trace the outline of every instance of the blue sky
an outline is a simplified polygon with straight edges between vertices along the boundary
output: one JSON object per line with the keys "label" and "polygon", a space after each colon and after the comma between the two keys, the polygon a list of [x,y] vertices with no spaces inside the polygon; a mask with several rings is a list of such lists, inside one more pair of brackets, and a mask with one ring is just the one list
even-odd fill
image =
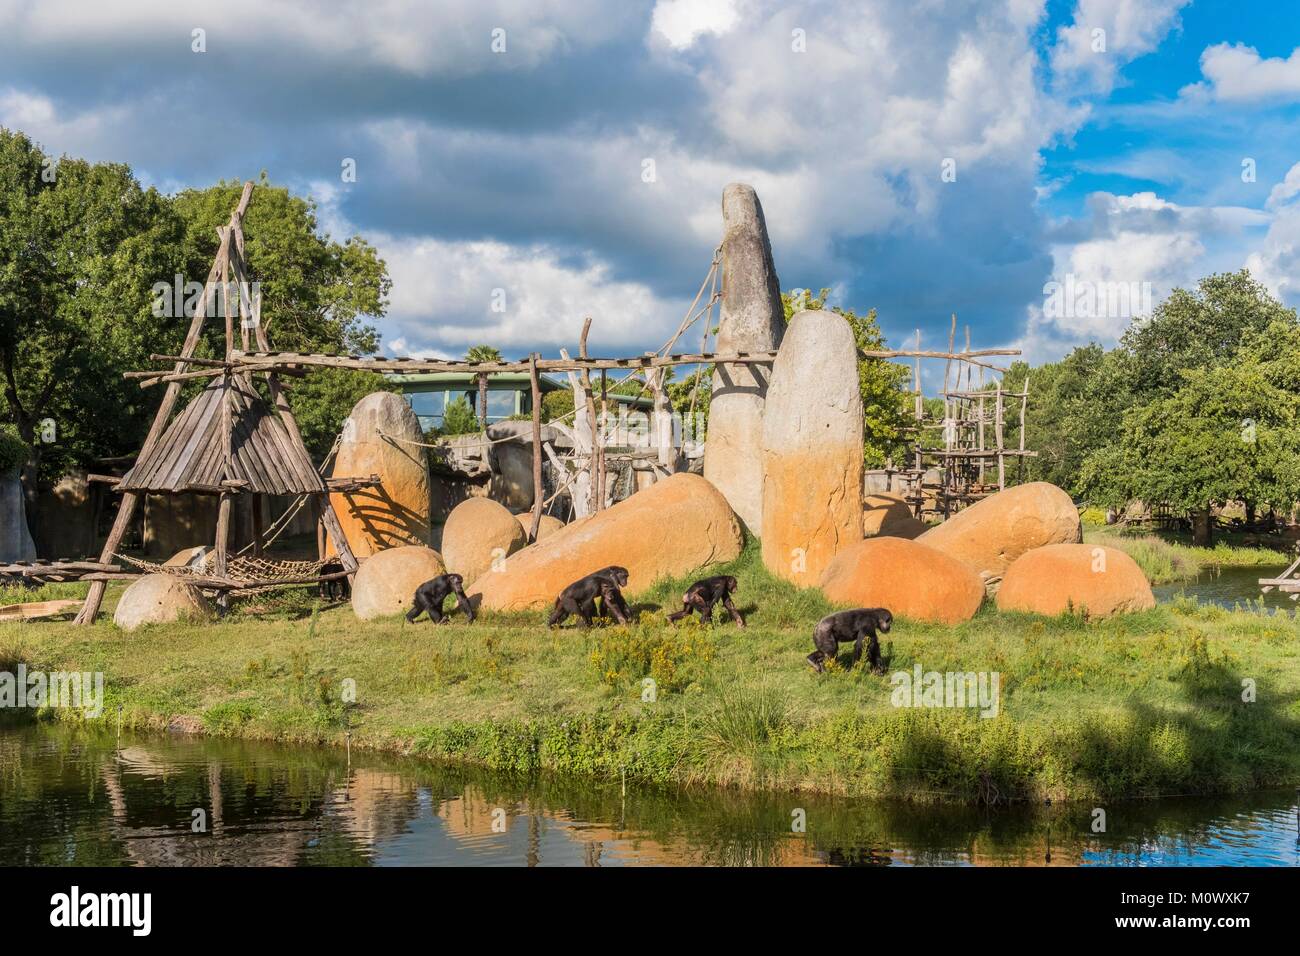
{"label": "blue sky", "polygon": [[[610,355],[656,348],[673,332],[704,274],[721,231],[720,194],[728,181],[751,181],[764,202],[783,288],[831,286],[836,302],[862,311],[875,306],[890,342],[942,343],[953,311],[979,346],[1016,346],[1040,362],[1094,339],[1111,345],[1143,305],[1052,311],[1050,283],[1149,288],[1153,301],[1209,272],[1246,266],[1289,305],[1300,301],[1300,32],[1291,4],[1195,0],[827,0],[793,4],[760,0],[451,0],[340,5],[304,0],[152,3],[0,0],[0,125],[25,130],[52,152],[129,163],[143,181],[169,190],[267,171],[273,180],[317,199],[323,225],[338,239],[359,232],[381,249],[395,281],[390,311],[379,323],[386,353],[454,356],[482,341],[514,354],[573,345],[585,314],[593,315],[593,348]],[[341,179],[344,160],[356,160],[356,182]],[[204,30],[204,51],[194,51],[193,30]],[[498,28],[506,49],[491,48]]]}

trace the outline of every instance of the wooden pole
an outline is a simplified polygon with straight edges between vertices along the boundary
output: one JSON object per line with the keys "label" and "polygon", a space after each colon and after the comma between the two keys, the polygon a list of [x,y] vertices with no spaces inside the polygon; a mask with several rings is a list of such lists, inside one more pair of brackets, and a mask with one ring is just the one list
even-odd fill
{"label": "wooden pole", "polygon": [[529,541],[537,541],[544,500],[541,419],[541,401],[540,378],[537,366],[538,353],[534,352],[530,356],[530,376],[532,407],[532,466],[534,493]]}
{"label": "wooden pole", "polygon": [[[359,564],[347,540],[333,507],[329,494],[324,494],[319,497],[320,519],[329,539],[333,543],[341,563],[348,574],[349,585],[354,584],[354,576]],[[292,441],[302,448],[303,442],[300,430],[278,377],[274,371],[268,370],[267,381],[273,403]],[[260,351],[269,352],[269,341],[261,315],[260,298],[251,303],[254,333]],[[238,257],[238,248],[242,247],[242,227],[236,249],[236,273],[246,284],[247,275],[242,258]]]}
{"label": "wooden pole", "polygon": [[601,409],[599,453],[598,497],[602,504],[607,500],[607,470],[605,448],[609,428],[607,386],[607,370],[601,368],[600,374]]}
{"label": "wooden pole", "polygon": [[[591,433],[592,451],[589,462],[590,476],[590,488],[592,499],[590,508],[591,514],[603,509],[603,502],[598,495],[598,475],[600,452],[599,430],[596,414],[589,370],[585,367],[579,372]],[[587,359],[587,339],[592,319],[586,316],[580,338],[579,352],[581,359]]]}
{"label": "wooden pole", "polygon": [[254,493],[251,497],[253,552],[254,556],[258,558],[263,556],[265,547],[264,534],[263,507],[264,495]]}
{"label": "wooden pole", "polygon": [[[214,292],[216,279],[223,274],[230,244],[228,232],[220,243],[181,351],[181,356],[187,358],[191,356],[198,344],[208,304]],[[141,496],[133,492],[128,492],[123,495],[112,527],[101,552],[100,561],[105,563],[111,560],[130,525]],[[145,457],[161,436],[174,409],[181,386],[177,381],[168,385],[137,459]],[[106,585],[101,580],[92,583],[83,607],[75,619],[75,624],[92,624],[101,606]],[[245,183],[240,200],[231,218],[232,223],[241,220],[251,198],[254,184],[250,181]],[[185,363],[179,360],[174,368],[175,374],[185,371]]]}

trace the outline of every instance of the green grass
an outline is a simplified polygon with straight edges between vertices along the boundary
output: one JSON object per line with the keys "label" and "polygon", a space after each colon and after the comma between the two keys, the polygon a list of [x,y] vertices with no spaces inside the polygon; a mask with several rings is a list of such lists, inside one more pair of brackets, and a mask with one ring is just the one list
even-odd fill
{"label": "green grass", "polygon": [[[1300,781],[1300,624],[1291,618],[1180,602],[1100,622],[999,613],[988,605],[969,622],[948,627],[900,619],[885,640],[886,676],[849,666],[848,651],[822,676],[806,665],[812,626],[830,607],[816,590],[799,590],[766,574],[754,546],[723,572],[736,574],[748,628],[668,624],[663,617],[688,581],[665,582],[630,599],[640,618],[634,626],[546,630],[543,613],[485,613],[473,626],[409,624],[400,617],[361,624],[346,606],[321,609],[306,591],[249,598],[218,624],[152,626],[128,635],[106,621],[87,629],[53,621],[0,625],[0,663],[23,660],[31,667],[103,671],[106,683],[105,718],[136,728],[159,728],[178,718],[200,723],[210,735],[339,745],[350,731],[352,745],[525,772],[541,770],[658,782],[966,801],[994,791],[1007,799],[1122,797],[1235,790]],[[973,710],[896,708],[889,675],[917,665],[925,671],[998,672],[1001,682],[1001,715],[985,720]],[[1255,682],[1256,702],[1242,701],[1245,679]]]}
{"label": "green grass", "polygon": [[1111,529],[1085,526],[1084,539],[1085,543],[1106,545],[1123,551],[1132,556],[1154,585],[1189,580],[1209,568],[1274,566],[1287,563],[1292,558],[1287,552],[1266,547],[1233,545],[1220,539],[1211,548],[1191,546],[1187,536],[1170,533],[1134,533]]}

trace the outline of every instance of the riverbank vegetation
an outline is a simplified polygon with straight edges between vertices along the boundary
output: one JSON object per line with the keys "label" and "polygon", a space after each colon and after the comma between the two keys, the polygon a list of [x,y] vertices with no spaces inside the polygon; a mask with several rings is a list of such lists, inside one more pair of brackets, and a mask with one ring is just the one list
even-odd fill
{"label": "riverbank vegetation", "polygon": [[1214,568],[1246,567],[1273,568],[1289,563],[1295,557],[1280,549],[1282,541],[1278,540],[1279,548],[1234,543],[1232,538],[1220,538],[1210,547],[1192,546],[1189,535],[1164,532],[1128,532],[1112,527],[1084,527],[1084,543],[1109,546],[1123,551],[1133,557],[1151,582],[1157,585],[1194,579],[1204,571]]}
{"label": "riverbank vegetation", "polygon": [[[472,626],[383,621],[360,624],[346,606],[321,609],[302,591],[248,598],[220,624],[151,626],[128,635],[105,622],[87,629],[49,622],[0,625],[0,659],[34,668],[103,671],[106,685],[105,719],[132,728],[173,728],[226,736],[367,747],[526,772],[541,770],[658,782],[976,802],[1052,797],[1097,799],[1235,790],[1300,781],[1300,625],[1290,617],[1230,611],[1186,601],[1103,622],[1002,614],[988,606],[971,621],[955,627],[900,621],[885,639],[886,677],[848,666],[848,650],[824,676],[813,675],[806,663],[812,624],[830,608],[818,591],[796,589],[767,575],[752,546],[732,567],[750,627],[667,625],[662,612],[687,582],[665,582],[632,600],[641,621],[632,627],[546,630],[540,613],[487,613]],[[981,718],[979,708],[893,706],[891,674],[915,673],[999,674],[998,715]],[[78,720],[77,712],[57,711],[44,716]]]}

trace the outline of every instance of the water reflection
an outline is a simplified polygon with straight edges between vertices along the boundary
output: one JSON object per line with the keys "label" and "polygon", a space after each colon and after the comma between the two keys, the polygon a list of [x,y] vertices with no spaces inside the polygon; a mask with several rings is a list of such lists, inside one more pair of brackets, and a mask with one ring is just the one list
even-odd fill
{"label": "water reflection", "polygon": [[1275,590],[1263,595],[1258,582],[1261,578],[1274,578],[1281,574],[1286,565],[1274,567],[1242,567],[1208,568],[1191,580],[1153,587],[1153,593],[1158,603],[1164,603],[1182,596],[1193,597],[1202,604],[1214,604],[1231,610],[1236,607],[1247,609],[1263,607],[1271,612],[1290,613],[1296,611],[1297,601],[1292,601],[1290,595]]}
{"label": "water reflection", "polygon": [[[1289,790],[1218,800],[1169,800],[1108,806],[1108,834],[1093,834],[1090,807],[1024,808],[996,812],[873,801],[691,790],[678,792],[555,779],[523,780],[473,769],[354,754],[351,763],[337,751],[182,738],[113,739],[51,726],[0,731],[0,864],[149,865],[772,865],[787,866],[1177,864],[1297,865],[1296,803]],[[797,809],[806,814],[807,832],[791,832]]]}

